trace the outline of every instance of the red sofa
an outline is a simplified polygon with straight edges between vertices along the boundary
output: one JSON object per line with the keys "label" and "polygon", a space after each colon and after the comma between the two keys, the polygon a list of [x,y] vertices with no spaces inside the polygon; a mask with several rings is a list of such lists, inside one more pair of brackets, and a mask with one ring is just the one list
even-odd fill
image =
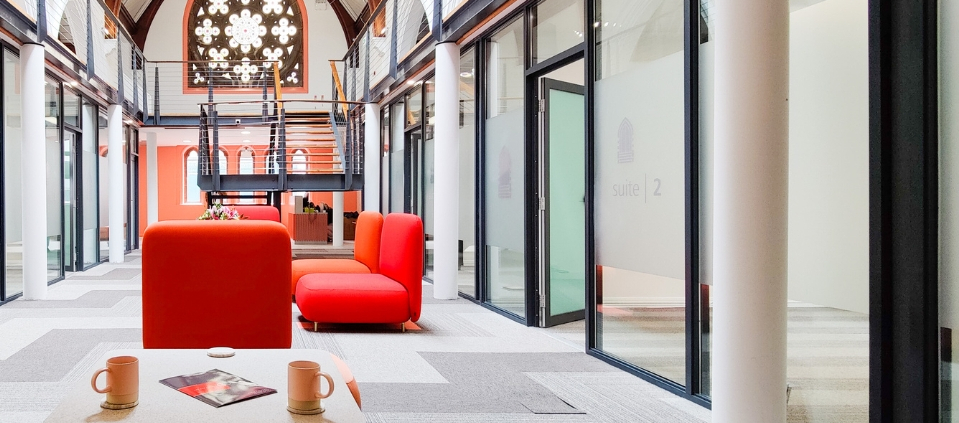
{"label": "red sofa", "polygon": [[404,323],[409,320],[415,322],[420,318],[422,295],[423,244],[423,227],[420,219],[417,215],[393,213],[385,218],[382,229],[378,267],[379,273],[363,274],[329,273],[315,273],[302,276],[296,287],[297,304],[303,316],[312,322],[337,323]]}
{"label": "red sofa", "polygon": [[302,276],[313,273],[378,273],[378,266],[381,234],[383,225],[383,217],[380,213],[372,211],[364,211],[358,216],[354,249],[354,259],[301,259],[292,261],[291,295],[295,295],[297,283]]}
{"label": "red sofa", "polygon": [[277,222],[281,222],[279,210],[276,207],[268,205],[235,205],[237,206],[229,206],[234,209],[249,220],[264,220]]}
{"label": "red sofa", "polygon": [[290,277],[291,249],[289,236],[284,226],[276,222],[249,220],[228,221],[164,221],[152,224],[144,232],[142,255],[142,270],[143,340],[144,348],[207,348],[218,346],[237,348],[290,348],[292,333],[292,312],[289,300],[288,282]]}

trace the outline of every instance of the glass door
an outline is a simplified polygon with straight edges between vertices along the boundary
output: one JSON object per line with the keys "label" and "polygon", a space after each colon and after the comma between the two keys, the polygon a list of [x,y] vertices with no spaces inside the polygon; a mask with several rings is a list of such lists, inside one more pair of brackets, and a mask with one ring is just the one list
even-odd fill
{"label": "glass door", "polygon": [[77,233],[77,207],[78,203],[77,176],[78,165],[76,152],[77,142],[80,138],[79,134],[71,130],[64,130],[63,137],[63,153],[62,157],[63,179],[63,212],[64,227],[63,246],[62,246],[64,269],[71,272],[80,270],[77,239],[83,239]]}
{"label": "glass door", "polygon": [[[585,163],[585,108],[583,85],[541,76],[539,80],[540,96],[538,115],[540,151],[540,210],[539,214],[540,236],[539,284],[540,296],[540,325],[546,327],[585,319],[586,266]],[[582,60],[554,72],[559,73],[571,67],[570,73],[582,75]]]}

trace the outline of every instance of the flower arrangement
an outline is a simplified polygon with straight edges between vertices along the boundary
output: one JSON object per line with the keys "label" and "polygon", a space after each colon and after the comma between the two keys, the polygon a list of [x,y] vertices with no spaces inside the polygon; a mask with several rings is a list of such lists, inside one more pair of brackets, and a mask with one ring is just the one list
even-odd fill
{"label": "flower arrangement", "polygon": [[204,212],[197,220],[239,220],[244,218],[241,214],[234,209],[223,205],[218,202],[213,205],[213,206],[206,210]]}

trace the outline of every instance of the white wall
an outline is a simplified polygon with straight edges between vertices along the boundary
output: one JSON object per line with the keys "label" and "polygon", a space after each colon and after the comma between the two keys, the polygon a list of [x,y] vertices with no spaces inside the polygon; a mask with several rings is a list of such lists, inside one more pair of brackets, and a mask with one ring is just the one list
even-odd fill
{"label": "white wall", "polygon": [[789,272],[789,299],[864,313],[868,313],[868,77],[867,0],[828,0],[791,13],[790,46],[790,89]]}
{"label": "white wall", "polygon": [[[305,0],[303,5],[307,15],[306,23],[308,34],[308,94],[294,94],[284,93],[284,99],[331,99],[332,73],[328,60],[338,60],[343,58],[347,48],[343,31],[332,8],[318,9],[315,1]],[[144,46],[144,54],[149,61],[184,61],[183,48],[183,19],[188,0],[166,0],[158,11]],[[182,95],[181,81],[171,81],[169,86],[161,85],[161,114],[180,113],[193,115],[197,113],[197,103],[206,101],[206,95]],[[164,95],[169,100],[171,94],[177,95],[174,101],[163,101]],[[289,108],[303,107],[290,102]],[[152,83],[152,75],[148,75],[148,82]],[[163,77],[161,68],[161,82],[167,82]]]}

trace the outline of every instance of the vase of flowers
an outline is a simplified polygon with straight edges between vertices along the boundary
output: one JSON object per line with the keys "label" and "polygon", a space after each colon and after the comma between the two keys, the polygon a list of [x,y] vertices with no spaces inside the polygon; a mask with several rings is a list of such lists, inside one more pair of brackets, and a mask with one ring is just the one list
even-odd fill
{"label": "vase of flowers", "polygon": [[243,216],[233,208],[223,205],[218,202],[211,207],[205,210],[203,214],[197,220],[238,220],[243,219]]}

